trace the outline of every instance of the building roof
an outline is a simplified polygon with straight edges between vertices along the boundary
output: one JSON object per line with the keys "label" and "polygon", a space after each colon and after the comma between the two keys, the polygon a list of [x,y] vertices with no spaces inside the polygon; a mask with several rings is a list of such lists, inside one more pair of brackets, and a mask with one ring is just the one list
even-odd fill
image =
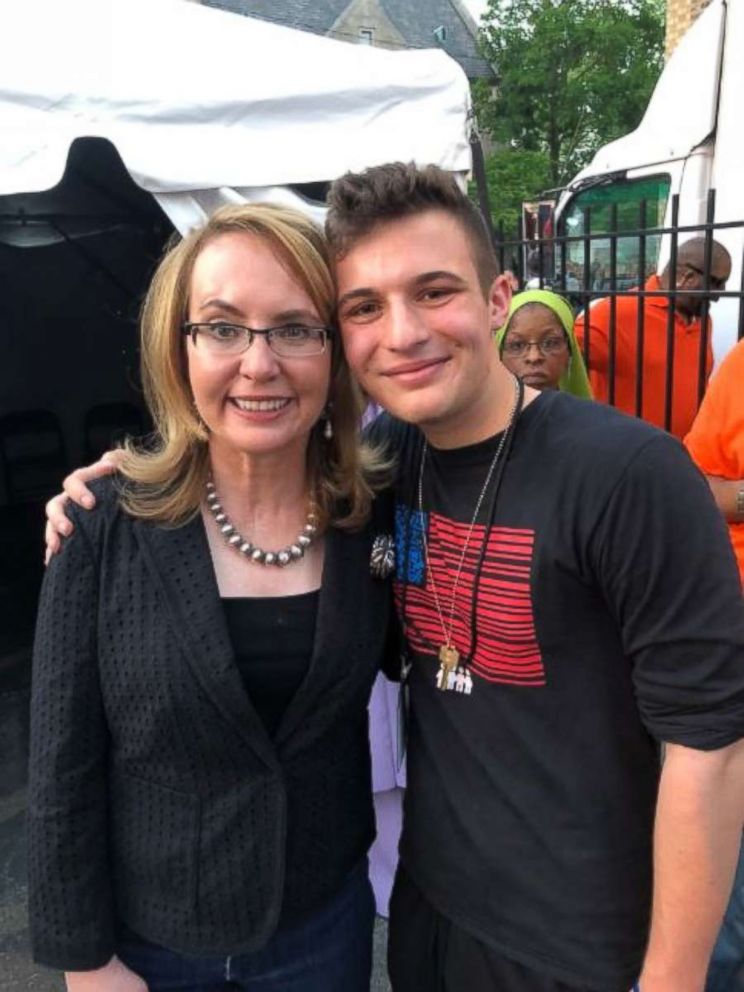
{"label": "building roof", "polygon": [[249,16],[255,17],[325,35],[332,25],[349,5],[349,0],[284,0],[280,5],[274,0],[202,0],[204,6],[209,6]]}
{"label": "building roof", "polygon": [[[493,71],[488,63],[478,55],[472,21],[458,0],[416,0],[415,4],[408,0],[377,0],[380,6],[411,48],[430,48],[441,47],[461,65],[468,78],[493,77]],[[334,24],[349,7],[352,0],[284,0],[280,5],[274,0],[202,0],[204,5],[255,17],[344,40],[343,34],[331,31]],[[432,32],[440,26],[445,28],[446,36],[444,43],[439,46]],[[356,37],[348,37],[348,41],[355,41]]]}

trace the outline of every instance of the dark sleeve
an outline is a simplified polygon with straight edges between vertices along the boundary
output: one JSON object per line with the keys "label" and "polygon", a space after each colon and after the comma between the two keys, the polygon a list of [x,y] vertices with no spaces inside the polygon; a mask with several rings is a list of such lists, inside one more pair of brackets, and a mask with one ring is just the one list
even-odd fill
{"label": "dark sleeve", "polygon": [[[391,602],[390,615],[383,659],[381,668],[384,674],[390,681],[397,682],[401,681],[401,669],[403,650],[403,637],[402,630],[394,603]],[[391,589],[391,600],[393,598]]]}
{"label": "dark sleeve", "polygon": [[714,502],[707,484],[677,440],[660,433],[644,445],[630,463],[611,494],[593,543],[597,581],[620,628],[625,652],[633,667],[633,678],[641,716],[649,732],[658,739],[703,750],[721,748],[744,736],[744,604],[738,571],[725,524]]}
{"label": "dark sleeve", "polygon": [[[392,681],[400,681],[402,645],[402,633],[393,597],[392,578],[385,580],[388,584],[390,601],[388,626],[384,652],[381,667],[384,674]],[[395,523],[394,519],[395,505],[394,490],[390,487],[377,493],[372,505],[371,526],[373,536],[386,535],[394,544]]]}
{"label": "dark sleeve", "polygon": [[74,515],[75,531],[50,563],[42,586],[33,656],[29,790],[27,825],[30,929],[34,961],[63,970],[90,970],[104,966],[114,953],[112,898],[108,870],[106,765],[108,736],[99,683],[97,656],[97,631],[98,572],[91,543],[79,513]]}

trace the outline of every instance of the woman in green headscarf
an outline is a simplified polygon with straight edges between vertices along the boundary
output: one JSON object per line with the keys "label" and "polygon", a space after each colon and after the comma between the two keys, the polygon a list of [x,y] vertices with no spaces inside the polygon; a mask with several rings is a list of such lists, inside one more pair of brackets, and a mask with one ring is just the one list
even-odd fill
{"label": "woman in green headscarf", "polygon": [[540,390],[559,389],[582,398],[593,398],[583,359],[574,332],[574,317],[571,307],[564,298],[548,290],[535,289],[516,294],[512,299],[506,322],[496,333],[495,339],[504,365],[526,384]]}

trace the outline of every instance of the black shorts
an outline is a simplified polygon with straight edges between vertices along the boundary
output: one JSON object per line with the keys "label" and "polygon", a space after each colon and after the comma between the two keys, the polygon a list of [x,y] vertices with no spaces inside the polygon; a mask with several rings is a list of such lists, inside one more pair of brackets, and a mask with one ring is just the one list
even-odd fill
{"label": "black shorts", "polygon": [[569,985],[505,957],[443,916],[427,899],[403,868],[399,866],[390,903],[388,966],[393,992],[598,992],[588,986]]}

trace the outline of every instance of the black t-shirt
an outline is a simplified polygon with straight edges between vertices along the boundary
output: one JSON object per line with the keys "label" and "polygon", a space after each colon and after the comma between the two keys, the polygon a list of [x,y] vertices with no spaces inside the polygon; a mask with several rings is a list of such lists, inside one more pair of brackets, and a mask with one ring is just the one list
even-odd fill
{"label": "black t-shirt", "polygon": [[[491,524],[489,492],[472,533],[456,595],[453,636],[462,661],[449,692],[436,688],[442,628],[427,571],[420,531],[425,528],[440,606],[448,627],[453,582],[470,520],[499,438],[450,451],[429,450],[425,471],[423,521],[416,507],[422,439],[417,429],[383,417],[370,432],[397,452],[399,471],[396,513],[397,595],[412,656],[408,777],[401,859],[418,885],[442,913],[507,956],[570,983],[600,990],[630,987],[642,962],[650,910],[653,819],[658,779],[660,739],[700,749],[719,749],[744,735],[744,612],[738,575],[726,530],[705,482],[678,441],[640,421],[560,393],[543,393],[520,416]],[[473,577],[484,540],[488,543],[476,585]]]}

